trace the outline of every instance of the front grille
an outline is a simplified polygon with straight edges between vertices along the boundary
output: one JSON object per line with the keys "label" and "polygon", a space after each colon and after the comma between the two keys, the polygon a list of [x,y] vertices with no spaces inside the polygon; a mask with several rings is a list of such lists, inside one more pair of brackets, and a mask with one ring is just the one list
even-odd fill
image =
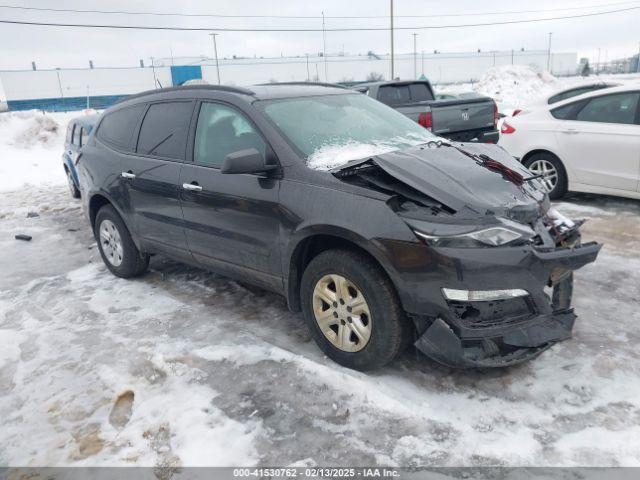
{"label": "front grille", "polygon": [[453,301],[449,302],[451,310],[460,326],[464,328],[474,330],[513,325],[527,319],[535,312],[528,297],[519,297],[517,298],[493,301],[473,302],[459,302]]}

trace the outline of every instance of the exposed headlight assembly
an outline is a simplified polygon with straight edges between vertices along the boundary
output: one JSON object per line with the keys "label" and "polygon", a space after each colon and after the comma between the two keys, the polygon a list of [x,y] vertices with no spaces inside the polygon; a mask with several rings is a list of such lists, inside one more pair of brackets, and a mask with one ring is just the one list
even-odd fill
{"label": "exposed headlight assembly", "polygon": [[449,236],[434,236],[423,233],[419,231],[414,231],[417,236],[425,241],[429,245],[441,247],[464,248],[470,248],[486,246],[501,246],[515,241],[515,240],[523,238],[522,234],[502,227],[493,227],[464,234]]}

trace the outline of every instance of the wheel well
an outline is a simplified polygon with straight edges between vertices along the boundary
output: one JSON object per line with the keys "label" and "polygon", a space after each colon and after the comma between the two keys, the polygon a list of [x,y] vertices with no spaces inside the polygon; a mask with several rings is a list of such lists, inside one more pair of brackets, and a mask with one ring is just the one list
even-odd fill
{"label": "wheel well", "polygon": [[525,155],[522,157],[521,162],[523,164],[530,158],[534,155],[536,154],[543,153],[552,155],[556,158],[562,163],[558,156],[556,155],[552,152],[548,150],[542,149],[538,149],[529,152]]}
{"label": "wheel well", "polygon": [[107,198],[101,195],[95,194],[91,199],[89,203],[89,216],[92,228],[93,227],[97,213],[102,207],[106,205],[110,205],[111,203]]}
{"label": "wheel well", "polygon": [[387,276],[386,272],[378,260],[366,250],[355,243],[349,240],[337,236],[321,234],[308,237],[301,241],[296,247],[290,261],[287,292],[289,308],[293,311],[300,311],[301,307],[300,302],[300,285],[302,276],[307,266],[316,256],[325,251],[333,249],[339,249],[357,252],[371,259],[381,270]]}

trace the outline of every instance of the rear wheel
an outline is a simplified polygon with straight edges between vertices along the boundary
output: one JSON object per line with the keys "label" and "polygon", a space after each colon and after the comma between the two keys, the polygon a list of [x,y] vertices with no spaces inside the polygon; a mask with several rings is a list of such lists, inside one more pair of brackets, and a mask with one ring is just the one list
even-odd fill
{"label": "rear wheel", "polygon": [[133,241],[129,232],[121,217],[111,205],[105,205],[97,212],[94,228],[94,234],[97,241],[100,253],[105,264],[114,275],[124,278],[138,276],[147,270],[149,262],[149,255],[140,252]]}
{"label": "rear wheel", "polygon": [[560,199],[566,194],[568,185],[566,172],[562,163],[558,157],[548,152],[541,152],[533,155],[527,159],[523,163],[530,171],[536,175],[540,175],[548,194],[551,199]]}
{"label": "rear wheel", "polygon": [[72,175],[68,168],[65,167],[65,172],[67,179],[68,186],[70,193],[73,198],[80,198],[81,194],[73,179]]}
{"label": "rear wheel", "polygon": [[301,302],[305,319],[312,337],[327,356],[341,365],[358,370],[369,370],[383,366],[395,358],[407,344],[411,325],[405,317],[394,289],[384,272],[369,258],[361,254],[344,250],[329,250],[320,254],[309,263],[303,275],[301,287]]}

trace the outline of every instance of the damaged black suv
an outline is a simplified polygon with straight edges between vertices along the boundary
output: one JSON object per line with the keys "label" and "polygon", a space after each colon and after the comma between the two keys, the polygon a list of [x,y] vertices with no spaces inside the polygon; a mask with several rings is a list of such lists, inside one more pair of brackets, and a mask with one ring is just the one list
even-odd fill
{"label": "damaged black suv", "polygon": [[146,271],[151,254],[160,253],[284,295],[291,310],[302,312],[313,338],[327,356],[347,367],[363,370],[384,366],[410,344],[442,364],[458,367],[510,365],[533,357],[557,342],[570,337],[575,317],[571,305],[573,271],[595,260],[601,245],[580,242],[579,223],[570,221],[551,208],[542,182],[497,146],[453,143],[438,138],[393,109],[352,90],[317,84],[279,84],[243,88],[194,86],[152,91],[131,97],[104,112],[78,161],[83,202],[106,266],[116,275],[130,278]]}

